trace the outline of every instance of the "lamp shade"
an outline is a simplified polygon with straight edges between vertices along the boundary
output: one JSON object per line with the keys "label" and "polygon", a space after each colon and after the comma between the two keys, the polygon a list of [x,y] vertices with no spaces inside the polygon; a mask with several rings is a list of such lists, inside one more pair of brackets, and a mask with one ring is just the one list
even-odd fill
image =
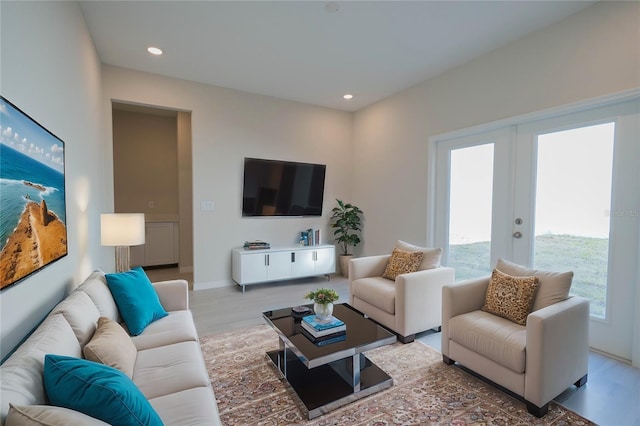
{"label": "lamp shade", "polygon": [[104,246],[131,246],[140,245],[145,243],[145,218],[144,213],[110,213],[108,214],[101,214],[101,244]]}

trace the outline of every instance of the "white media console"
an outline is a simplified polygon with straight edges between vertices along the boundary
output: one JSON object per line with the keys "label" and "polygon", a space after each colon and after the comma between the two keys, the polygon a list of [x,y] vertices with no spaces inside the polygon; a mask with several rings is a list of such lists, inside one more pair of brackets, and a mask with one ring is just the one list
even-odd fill
{"label": "white media console", "polygon": [[331,245],[316,245],[314,246],[301,246],[253,250],[238,248],[232,250],[232,279],[245,290],[245,286],[267,282],[300,278],[321,275],[325,275],[330,279],[330,274],[335,272],[335,247]]}

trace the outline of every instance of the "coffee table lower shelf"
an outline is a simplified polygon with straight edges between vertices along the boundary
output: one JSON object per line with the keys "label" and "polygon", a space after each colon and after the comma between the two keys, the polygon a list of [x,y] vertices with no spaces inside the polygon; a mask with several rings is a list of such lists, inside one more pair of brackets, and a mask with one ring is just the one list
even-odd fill
{"label": "coffee table lower shelf", "polygon": [[353,358],[347,358],[309,369],[289,350],[280,350],[267,352],[268,356],[285,380],[301,401],[307,410],[309,420],[365,397],[391,387],[394,381],[391,377],[362,354],[356,355],[360,357],[360,390],[355,390],[351,383]]}

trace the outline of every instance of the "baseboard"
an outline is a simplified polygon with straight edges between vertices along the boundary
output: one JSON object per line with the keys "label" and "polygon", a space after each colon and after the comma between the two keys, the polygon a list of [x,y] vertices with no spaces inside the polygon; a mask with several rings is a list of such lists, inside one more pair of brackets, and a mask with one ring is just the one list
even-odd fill
{"label": "baseboard", "polygon": [[194,291],[204,290],[217,288],[228,287],[236,285],[233,281],[229,280],[218,280],[220,281],[199,282],[195,282],[193,287]]}
{"label": "baseboard", "polygon": [[606,357],[611,358],[617,361],[619,361],[628,365],[632,365],[632,361],[628,359],[609,353],[592,347],[588,347],[590,351]]}

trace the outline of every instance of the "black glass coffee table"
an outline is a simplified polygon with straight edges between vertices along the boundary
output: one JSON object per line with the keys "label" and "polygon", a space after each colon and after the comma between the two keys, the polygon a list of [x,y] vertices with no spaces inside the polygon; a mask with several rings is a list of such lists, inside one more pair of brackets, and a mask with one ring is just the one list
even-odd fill
{"label": "black glass coffee table", "polygon": [[392,386],[394,380],[365,356],[364,352],[396,341],[396,336],[366,317],[358,311],[346,304],[336,304],[332,315],[346,323],[346,340],[319,346],[315,344],[300,331],[301,317],[295,316],[290,308],[264,312],[263,316],[266,322],[278,333],[280,345],[279,349],[266,353],[300,399],[307,410],[309,420],[352,402]]}

